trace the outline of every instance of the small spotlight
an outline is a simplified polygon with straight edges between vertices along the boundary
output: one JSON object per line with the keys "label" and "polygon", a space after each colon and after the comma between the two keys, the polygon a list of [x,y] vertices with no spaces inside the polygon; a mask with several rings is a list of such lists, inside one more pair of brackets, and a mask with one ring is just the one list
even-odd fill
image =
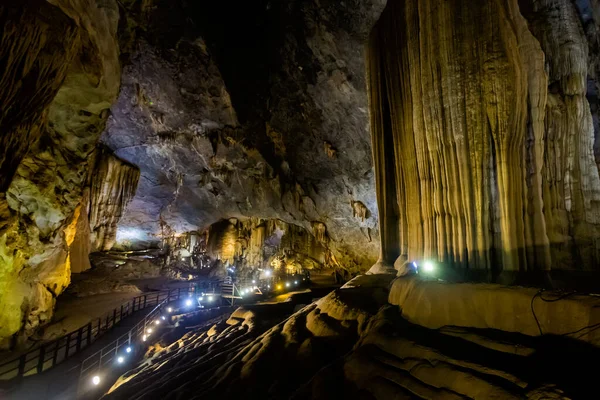
{"label": "small spotlight", "polygon": [[268,286],[266,287],[270,289],[272,287],[270,285],[266,285]]}
{"label": "small spotlight", "polygon": [[266,270],[268,271],[265,271],[265,275],[268,277],[272,276],[271,275],[271,271],[270,270]]}
{"label": "small spotlight", "polygon": [[132,350],[131,347],[127,347],[126,350],[127,353],[131,353]]}
{"label": "small spotlight", "polygon": [[257,282],[254,280],[252,280],[252,283],[255,284]]}
{"label": "small spotlight", "polygon": [[297,285],[298,283],[298,281],[294,281],[294,284]]}
{"label": "small spotlight", "polygon": [[282,285],[280,284],[281,285],[277,285],[276,289],[279,290],[283,289],[282,288]]}
{"label": "small spotlight", "polygon": [[192,306],[193,302],[192,304],[192,300],[186,300],[186,301],[185,303],[187,307]]}
{"label": "small spotlight", "polygon": [[100,382],[100,377],[97,375],[92,378],[92,382],[94,385],[98,385]]}
{"label": "small spotlight", "polygon": [[429,261],[427,261],[423,264],[423,268],[424,272],[430,273],[434,271],[435,270],[435,266],[433,262]]}
{"label": "small spotlight", "polygon": [[152,332],[152,329],[150,328],[148,328],[146,332],[149,334],[153,333]]}
{"label": "small spotlight", "polygon": [[198,299],[199,301],[203,301],[204,297],[202,296],[201,295]]}
{"label": "small spotlight", "polygon": [[167,310],[170,314],[173,310],[171,307],[168,307]]}
{"label": "small spotlight", "polygon": [[119,363],[123,363],[125,359],[123,358],[125,357],[120,356],[120,358],[119,356],[117,360],[118,362]]}
{"label": "small spotlight", "polygon": [[153,322],[157,325],[160,324],[160,320],[156,320]]}
{"label": "small spotlight", "polygon": [[290,285],[289,281],[288,283],[287,281],[285,285],[287,286],[285,287],[287,287],[291,286]]}
{"label": "small spotlight", "polygon": [[163,320],[166,320],[166,317],[165,316],[161,316],[162,321]]}
{"label": "small spotlight", "polygon": [[207,299],[209,302],[213,300],[213,296],[208,296]]}
{"label": "small spotlight", "polygon": [[147,339],[147,335],[143,335],[142,340],[142,341],[146,341]]}

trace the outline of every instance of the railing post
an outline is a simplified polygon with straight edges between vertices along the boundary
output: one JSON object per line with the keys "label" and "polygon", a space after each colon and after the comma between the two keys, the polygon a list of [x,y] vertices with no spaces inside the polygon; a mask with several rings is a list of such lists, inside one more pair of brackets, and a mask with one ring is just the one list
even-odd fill
{"label": "railing post", "polygon": [[24,354],[19,358],[18,372],[18,376],[22,377],[24,375],[25,371],[26,358],[27,354],[28,353]]}
{"label": "railing post", "polygon": [[120,322],[123,318],[123,305],[121,305],[120,310]]}
{"label": "railing post", "polygon": [[116,323],[116,309],[117,308],[113,309],[113,327]]}
{"label": "railing post", "polygon": [[52,366],[53,364],[53,366],[57,364],[58,355],[60,340],[62,339],[60,339],[55,342],[55,344],[53,358]]}
{"label": "railing post", "polygon": [[91,343],[92,325],[91,321],[87,326],[87,345],[88,347]]}
{"label": "railing post", "polygon": [[42,346],[40,349],[39,357],[38,361],[37,370],[38,373],[41,373],[43,370],[45,355],[45,346]]}
{"label": "railing post", "polygon": [[144,295],[144,304],[143,308],[147,307],[146,306],[147,300],[147,295]]}
{"label": "railing post", "polygon": [[67,359],[69,354],[70,340],[71,334],[67,335],[65,355],[65,359]]}
{"label": "railing post", "polygon": [[76,347],[76,350],[78,353],[81,349],[81,345],[83,332],[83,327],[78,330],[78,331]]}

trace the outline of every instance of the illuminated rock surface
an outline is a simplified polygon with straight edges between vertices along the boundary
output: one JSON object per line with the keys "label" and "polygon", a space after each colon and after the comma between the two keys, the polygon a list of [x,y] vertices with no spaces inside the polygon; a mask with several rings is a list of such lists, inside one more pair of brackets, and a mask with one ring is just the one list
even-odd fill
{"label": "illuminated rock surface", "polygon": [[[108,1],[99,6],[94,0],[67,1],[57,0],[49,3],[42,1],[24,2],[21,23],[16,29],[25,43],[10,50],[3,44],[4,74],[12,74],[15,78],[6,77],[8,85],[14,84],[17,91],[13,96],[25,104],[13,103],[14,107],[2,109],[12,112],[19,109],[19,115],[8,115],[14,121],[7,126],[2,125],[2,141],[9,145],[3,149],[2,180],[12,175],[8,190],[3,182],[0,190],[5,191],[0,198],[2,217],[0,227],[0,347],[8,346],[10,336],[18,332],[25,336],[31,335],[39,325],[50,321],[56,298],[70,283],[71,263],[68,247],[72,244],[78,216],[76,212],[87,177],[88,158],[93,151],[103,129],[108,110],[118,94],[120,75],[117,40],[118,10],[116,2]],[[14,41],[16,32],[9,36],[10,26],[4,25],[3,39]],[[16,6],[3,6],[3,16]],[[27,62],[23,62],[24,46],[28,46]],[[15,144],[17,135],[23,143]],[[10,165],[12,170],[4,172]]]}
{"label": "illuminated rock surface", "polygon": [[[593,388],[592,373],[574,365],[577,360],[592,359],[599,349],[564,337],[544,338],[512,333],[502,331],[503,323],[500,319],[490,320],[485,329],[476,329],[477,316],[469,320],[470,309],[464,319],[452,319],[458,326],[436,326],[434,330],[411,324],[408,320],[425,320],[436,312],[428,307],[411,308],[411,317],[405,316],[401,309],[387,304],[391,277],[373,275],[359,277],[315,303],[305,307],[282,322],[277,322],[281,315],[276,309],[269,312],[267,306],[237,310],[227,322],[190,332],[181,338],[150,347],[146,361],[121,377],[104,399],[139,399],[165,396],[201,398],[314,398],[358,398],[381,399],[397,398],[474,399],[549,399],[584,398]],[[448,301],[460,300],[461,295],[446,293],[454,286],[434,283],[438,286],[425,291],[433,301],[436,295]],[[532,294],[525,290],[512,289],[498,310],[510,313],[513,302]],[[566,312],[557,316],[540,310],[539,316],[560,326],[571,318]],[[491,297],[503,287],[492,285],[481,285],[478,290]],[[397,287],[408,284],[401,278],[394,282],[389,297],[390,303],[396,299]]]}
{"label": "illuminated rock surface", "polygon": [[[444,271],[488,281],[520,272],[563,272],[585,284],[577,273],[600,271],[600,145],[597,78],[600,71],[599,6],[597,0],[404,0],[178,1],[164,0],[6,0],[0,7],[0,310],[0,348],[16,347],[51,321],[57,297],[67,289],[75,296],[140,290],[127,281],[160,276],[189,279],[195,256],[210,267],[205,276],[221,278],[230,264],[240,266],[240,276],[261,266],[293,270],[333,267],[345,278],[366,271],[408,275],[413,260],[438,259]],[[546,398],[579,397],[597,380],[581,360],[597,360],[596,299],[506,287],[397,280],[388,292],[392,275],[363,277],[298,312],[269,306],[241,310],[229,321],[205,331],[192,331],[166,348],[154,347],[151,357],[121,380],[109,397],[136,398],[186,397],[347,398]]]}
{"label": "illuminated rock surface", "polygon": [[[329,238],[329,247],[342,269],[354,272],[367,270],[377,258],[377,217],[369,135],[363,44],[383,5],[379,2],[352,1],[341,10],[334,1],[279,4],[262,1],[240,3],[228,1],[168,9],[157,7],[138,15],[136,2],[129,1],[132,23],[142,24],[151,21],[128,51],[121,92],[109,118],[108,127],[101,140],[121,158],[140,167],[141,175],[138,191],[119,225],[117,244],[123,247],[138,247],[160,242],[166,231],[178,235],[191,231],[202,231],[218,221],[234,218],[243,221],[250,218],[275,219],[302,227],[312,235],[314,222],[321,223]],[[354,215],[353,202],[364,206],[363,216]],[[254,31],[241,40],[237,32]],[[235,26],[237,31],[226,31],[225,26]]]}
{"label": "illuminated rock surface", "polygon": [[[586,38],[576,4],[562,0],[527,1],[501,0],[476,3],[457,0],[442,3],[427,0],[395,1],[389,2],[369,40],[369,72],[373,141],[382,242],[382,264],[389,266],[413,259],[434,258],[449,264],[488,271],[492,277],[504,271],[526,271],[560,269],[596,269],[599,265],[600,181],[594,155],[594,127],[587,94],[596,90],[588,76],[596,74]],[[587,14],[588,32],[594,38],[595,26],[591,14]]]}

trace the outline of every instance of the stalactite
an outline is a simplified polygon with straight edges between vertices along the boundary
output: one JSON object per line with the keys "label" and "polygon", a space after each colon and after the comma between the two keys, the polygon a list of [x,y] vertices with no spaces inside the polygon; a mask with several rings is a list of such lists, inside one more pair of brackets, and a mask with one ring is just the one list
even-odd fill
{"label": "stalactite", "polygon": [[208,230],[208,243],[207,252],[209,256],[222,262],[244,268],[266,268],[270,267],[274,259],[283,260],[310,269],[317,265],[328,265],[331,258],[325,224],[318,222],[312,223],[314,235],[302,227],[273,219],[266,220],[257,218],[239,220],[223,220],[212,225]]}
{"label": "stalactite", "polygon": [[377,268],[413,259],[434,258],[449,264],[495,272],[578,267],[574,262],[580,261],[588,265],[599,265],[597,243],[600,181],[593,157],[593,134],[589,106],[585,97],[587,46],[573,4],[566,0],[547,0],[528,4],[524,17],[516,0],[495,0],[487,2],[416,0],[390,0],[370,37],[368,54],[371,124],[382,242],[382,256]]}
{"label": "stalactite", "polygon": [[72,59],[77,53],[79,46],[77,26],[59,9],[43,0],[24,2],[20,4],[5,4],[0,6],[0,102],[3,106],[0,112],[0,176],[0,192],[5,192],[20,162],[31,145],[39,139],[46,116],[48,107],[56,95],[66,76]]}
{"label": "stalactite", "polygon": [[116,240],[117,224],[129,202],[135,194],[140,175],[138,168],[114,156],[110,150],[104,147],[98,147],[94,168],[91,176],[90,207],[90,225],[92,240],[92,251],[99,251],[110,250]]}

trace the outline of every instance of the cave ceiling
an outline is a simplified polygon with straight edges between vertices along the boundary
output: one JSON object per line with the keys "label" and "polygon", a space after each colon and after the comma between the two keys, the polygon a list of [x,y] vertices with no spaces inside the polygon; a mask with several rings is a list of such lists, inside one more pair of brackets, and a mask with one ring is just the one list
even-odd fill
{"label": "cave ceiling", "polygon": [[363,44],[384,3],[354,1],[341,13],[335,2],[255,2],[225,2],[208,5],[162,2],[144,7],[137,2],[123,3],[129,24],[121,27],[123,70],[122,88],[101,139],[119,157],[140,167],[141,176],[136,194],[119,223],[118,245],[146,245],[159,240],[165,226],[178,233],[203,229],[220,219],[254,217],[279,219],[311,229],[313,222],[325,223],[335,257],[349,267],[367,268],[377,258],[378,228],[369,132]]}

